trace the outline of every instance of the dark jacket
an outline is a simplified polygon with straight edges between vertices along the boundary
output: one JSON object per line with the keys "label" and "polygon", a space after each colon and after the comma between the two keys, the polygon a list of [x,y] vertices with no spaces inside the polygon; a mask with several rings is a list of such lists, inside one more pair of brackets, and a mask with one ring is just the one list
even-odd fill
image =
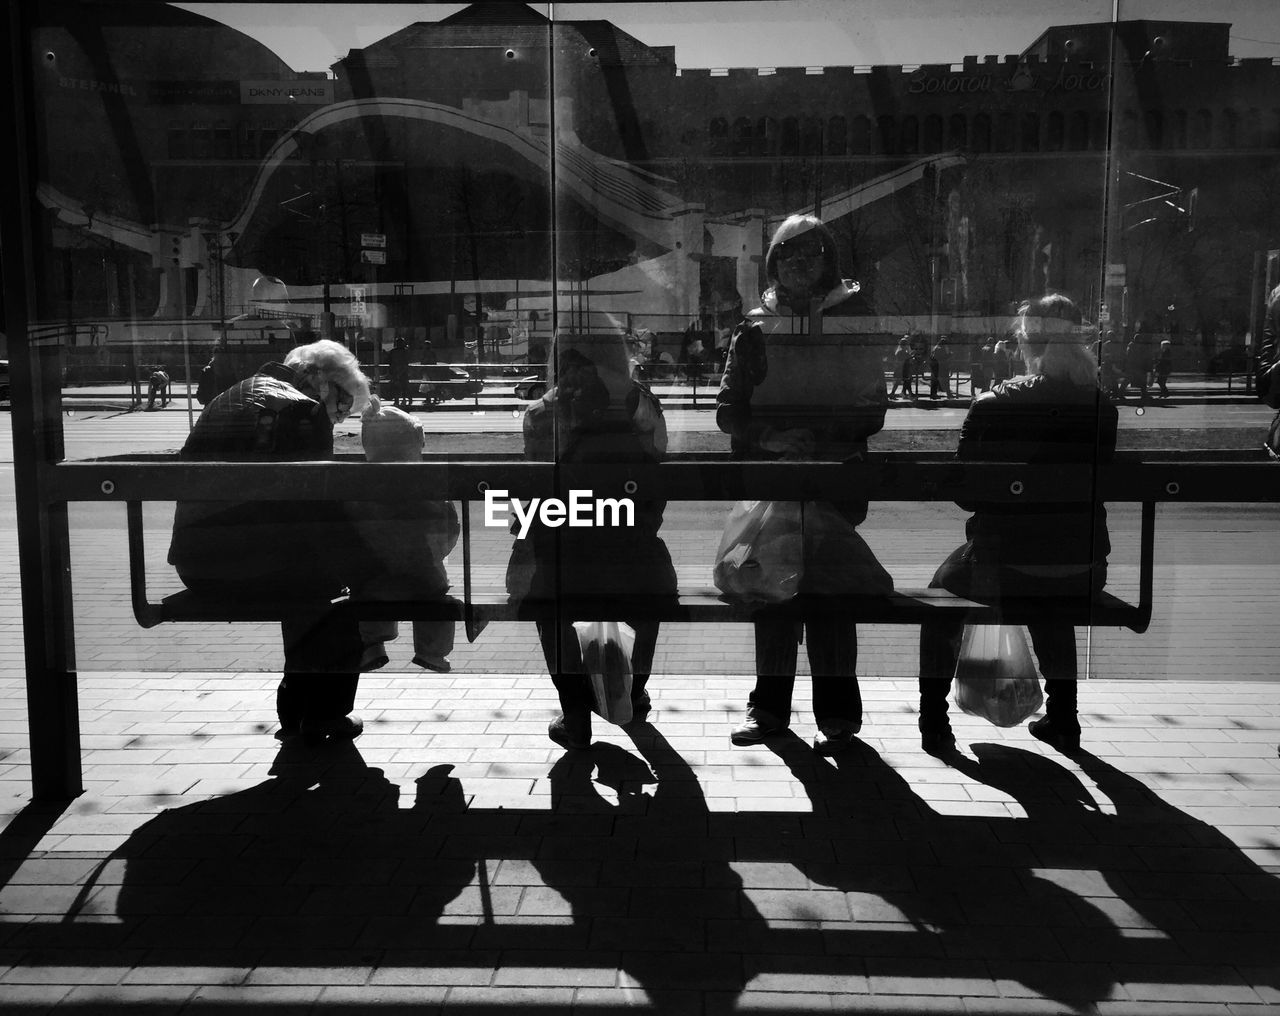
{"label": "dark jacket", "polygon": [[[182,501],[177,504],[168,558],[187,587],[298,598],[332,598],[344,587],[362,581],[377,565],[364,545],[344,504],[336,501]],[[323,406],[298,390],[293,370],[272,362],[217,396],[201,413],[180,454],[186,460],[290,462],[331,459],[333,451],[333,429]]]}
{"label": "dark jacket", "polygon": [[[781,304],[774,290],[764,293],[761,306],[750,312],[732,336],[717,402],[717,425],[730,436],[733,457],[770,460],[780,457],[759,447],[765,429],[811,429],[815,439],[815,459],[840,460],[865,452],[867,438],[882,429],[888,402],[880,346],[867,325],[874,321],[872,308],[854,285],[844,282],[833,289],[824,300],[817,323]],[[782,385],[776,396],[771,391]]]}
{"label": "dark jacket", "polygon": [[[1095,387],[1081,386],[1060,379],[1034,375],[1003,382],[975,399],[962,426],[957,455],[960,460],[1031,463],[1093,463],[1110,461],[1115,449],[1118,411]],[[1047,577],[1104,563],[1110,551],[1104,506],[1095,502],[1002,504],[960,502],[960,507],[975,513],[967,522],[966,532],[978,561],[1000,567],[1044,569]]]}
{"label": "dark jacket", "polygon": [[[551,600],[561,596],[655,597],[675,595],[677,582],[669,551],[658,534],[666,504],[663,500],[636,500],[634,527],[601,526],[551,529],[535,520],[525,539],[515,539],[507,573],[507,589],[513,599]],[[553,388],[527,410],[524,419],[525,456],[527,460],[613,464],[659,462],[666,453],[666,429],[660,403],[644,385],[632,381],[624,406],[609,406],[607,390],[591,381],[576,389]]]}

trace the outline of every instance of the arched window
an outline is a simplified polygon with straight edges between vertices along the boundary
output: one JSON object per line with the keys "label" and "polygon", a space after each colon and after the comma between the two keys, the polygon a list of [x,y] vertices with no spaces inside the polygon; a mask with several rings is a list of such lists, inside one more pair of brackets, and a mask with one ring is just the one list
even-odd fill
{"label": "arched window", "polygon": [[711,120],[708,129],[710,155],[726,155],[728,146],[728,123],[723,117],[716,117]]}
{"label": "arched window", "polygon": [[1013,112],[1003,112],[998,114],[995,131],[994,148],[995,152],[1013,152],[1015,147],[1015,121]]}
{"label": "arched window", "polygon": [[799,121],[794,117],[785,117],[782,122],[780,145],[780,155],[798,155],[800,148],[800,130]]}
{"label": "arched window", "polygon": [[1145,111],[1143,115],[1145,140],[1146,146],[1152,149],[1159,149],[1165,146],[1164,130],[1164,118],[1161,110],[1151,109]]}
{"label": "arched window", "polygon": [[1027,152],[1036,152],[1040,150],[1040,117],[1038,113],[1032,112],[1025,112],[1020,116],[1019,133],[1019,150]]}
{"label": "arched window", "polygon": [[828,155],[842,156],[847,153],[847,124],[844,116],[834,116],[828,119],[825,142],[825,150]]}
{"label": "arched window", "polygon": [[733,124],[731,146],[731,153],[735,156],[746,156],[751,154],[753,145],[753,130],[751,121],[746,118],[737,118]]}
{"label": "arched window", "polygon": [[868,116],[860,115],[853,117],[850,138],[850,153],[855,154],[869,154],[872,148],[871,133],[871,122]]}
{"label": "arched window", "polygon": [[1208,148],[1211,144],[1213,125],[1212,113],[1208,110],[1203,108],[1196,111],[1192,120],[1191,143],[1191,148]]}
{"label": "arched window", "polygon": [[1106,113],[1100,111],[1093,114],[1091,118],[1092,129],[1089,146],[1092,150],[1105,151],[1108,145],[1108,117]]}
{"label": "arched window", "polygon": [[886,154],[896,154],[898,150],[898,141],[896,120],[893,116],[883,115],[877,118],[877,126],[880,151]]}
{"label": "arched window", "polygon": [[973,152],[978,153],[990,152],[992,148],[992,129],[990,116],[985,113],[979,113],[974,116],[972,124],[971,147]]}
{"label": "arched window", "polygon": [[1065,144],[1065,116],[1061,111],[1055,110],[1049,113],[1046,123],[1046,130],[1045,149],[1052,152],[1062,151]]}
{"label": "arched window", "polygon": [[1088,149],[1089,145],[1090,123],[1090,113],[1081,109],[1070,113],[1067,141],[1068,149],[1074,151],[1083,151]]}
{"label": "arched window", "polygon": [[1219,147],[1232,149],[1239,147],[1240,140],[1239,135],[1239,113],[1234,109],[1228,108],[1223,111],[1220,125],[1221,131],[1219,142]]}
{"label": "arched window", "polygon": [[757,121],[754,142],[754,153],[761,156],[767,156],[776,154],[778,141],[778,133],[777,122],[771,117],[762,117]]}
{"label": "arched window", "polygon": [[948,120],[948,125],[946,146],[949,148],[962,149],[968,145],[968,123],[964,114],[957,113],[950,116]]}
{"label": "arched window", "polygon": [[1257,148],[1262,146],[1262,117],[1259,109],[1251,108],[1246,112],[1244,131],[1244,144],[1250,148]]}
{"label": "arched window", "polygon": [[185,159],[188,155],[188,133],[185,123],[178,121],[170,121],[167,130],[167,154],[169,159]]}
{"label": "arched window", "polygon": [[209,123],[195,123],[192,129],[191,157],[198,159],[206,159],[211,156],[212,142],[212,129]]}
{"label": "arched window", "polygon": [[213,153],[215,158],[222,159],[228,159],[233,156],[231,127],[226,120],[219,120],[214,123],[213,134]]}
{"label": "arched window", "polygon": [[913,155],[919,153],[919,125],[916,117],[908,115],[902,118],[900,137],[900,153],[906,155]]}
{"label": "arched window", "polygon": [[1176,149],[1186,149],[1188,141],[1188,116],[1186,110],[1178,109],[1172,111],[1170,119],[1169,146]]}
{"label": "arched window", "polygon": [[923,126],[922,147],[925,153],[935,153],[941,151],[943,147],[943,120],[941,116],[936,114],[930,114],[924,118]]}
{"label": "arched window", "polygon": [[801,154],[806,156],[821,155],[823,147],[822,141],[823,129],[822,121],[812,118],[804,118],[801,137]]}
{"label": "arched window", "polygon": [[280,131],[274,126],[270,124],[262,124],[258,132],[258,154],[260,158],[266,156],[279,137]]}

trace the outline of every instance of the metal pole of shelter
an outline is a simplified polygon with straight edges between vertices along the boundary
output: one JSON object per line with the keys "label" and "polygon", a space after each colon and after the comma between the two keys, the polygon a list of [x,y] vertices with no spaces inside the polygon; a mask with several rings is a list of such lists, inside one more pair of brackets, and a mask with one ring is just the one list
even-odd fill
{"label": "metal pole of shelter", "polygon": [[69,533],[66,503],[49,503],[43,495],[53,466],[63,455],[59,337],[37,345],[31,341],[29,327],[37,288],[32,260],[34,191],[30,82],[27,5],[14,4],[7,7],[10,95],[0,103],[0,132],[12,166],[11,184],[0,195],[0,234],[3,250],[3,278],[12,381],[11,404],[19,559],[33,794],[37,800],[68,799],[82,792],[79,727],[72,618]]}

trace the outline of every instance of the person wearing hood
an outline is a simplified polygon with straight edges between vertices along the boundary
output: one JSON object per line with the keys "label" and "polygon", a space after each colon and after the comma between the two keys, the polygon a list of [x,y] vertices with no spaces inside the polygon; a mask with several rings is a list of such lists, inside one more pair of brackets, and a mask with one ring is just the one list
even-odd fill
{"label": "person wearing hood", "polygon": [[[764,261],[768,286],[757,308],[749,312],[732,337],[717,401],[717,425],[730,436],[732,455],[736,459],[854,461],[865,456],[867,438],[882,429],[888,401],[875,317],[858,283],[842,278],[835,236],[821,220],[809,214],[788,217],[774,233]],[[743,723],[731,732],[731,741],[738,745],[754,744],[788,729],[799,642],[804,634],[813,678],[813,707],[819,730],[814,747],[829,754],[847,745],[862,727],[862,704],[856,676],[856,625],[845,618],[816,617],[802,623],[766,608],[755,615],[756,679]],[[832,505],[852,529],[865,519],[868,505],[865,499],[850,499]],[[810,593],[802,579],[798,594]]]}

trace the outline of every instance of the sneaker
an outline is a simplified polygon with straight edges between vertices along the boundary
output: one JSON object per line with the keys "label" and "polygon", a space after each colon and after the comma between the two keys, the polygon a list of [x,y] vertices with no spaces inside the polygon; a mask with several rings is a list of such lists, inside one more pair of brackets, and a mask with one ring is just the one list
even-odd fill
{"label": "sneaker", "polygon": [[548,735],[552,741],[566,749],[582,750],[589,749],[592,743],[591,732],[591,718],[589,712],[584,711],[580,713],[562,714],[549,724]]}
{"label": "sneaker", "polygon": [[813,747],[816,754],[829,756],[837,754],[848,748],[861,728],[861,723],[843,719],[830,719],[820,723],[818,732],[815,737]]}
{"label": "sneaker", "polygon": [[1071,728],[1060,722],[1056,724],[1047,716],[1031,721],[1028,725],[1029,732],[1035,737],[1062,752],[1071,752],[1079,750],[1081,733],[1078,723]]}
{"label": "sneaker", "polygon": [[304,719],[301,724],[301,732],[307,743],[318,744],[326,739],[351,741],[360,736],[363,731],[363,721],[355,713],[331,719],[311,720]]}
{"label": "sneaker", "polygon": [[760,743],[770,737],[783,732],[788,726],[766,711],[753,706],[749,706],[743,723],[731,731],[730,739],[732,744],[741,746]]}

